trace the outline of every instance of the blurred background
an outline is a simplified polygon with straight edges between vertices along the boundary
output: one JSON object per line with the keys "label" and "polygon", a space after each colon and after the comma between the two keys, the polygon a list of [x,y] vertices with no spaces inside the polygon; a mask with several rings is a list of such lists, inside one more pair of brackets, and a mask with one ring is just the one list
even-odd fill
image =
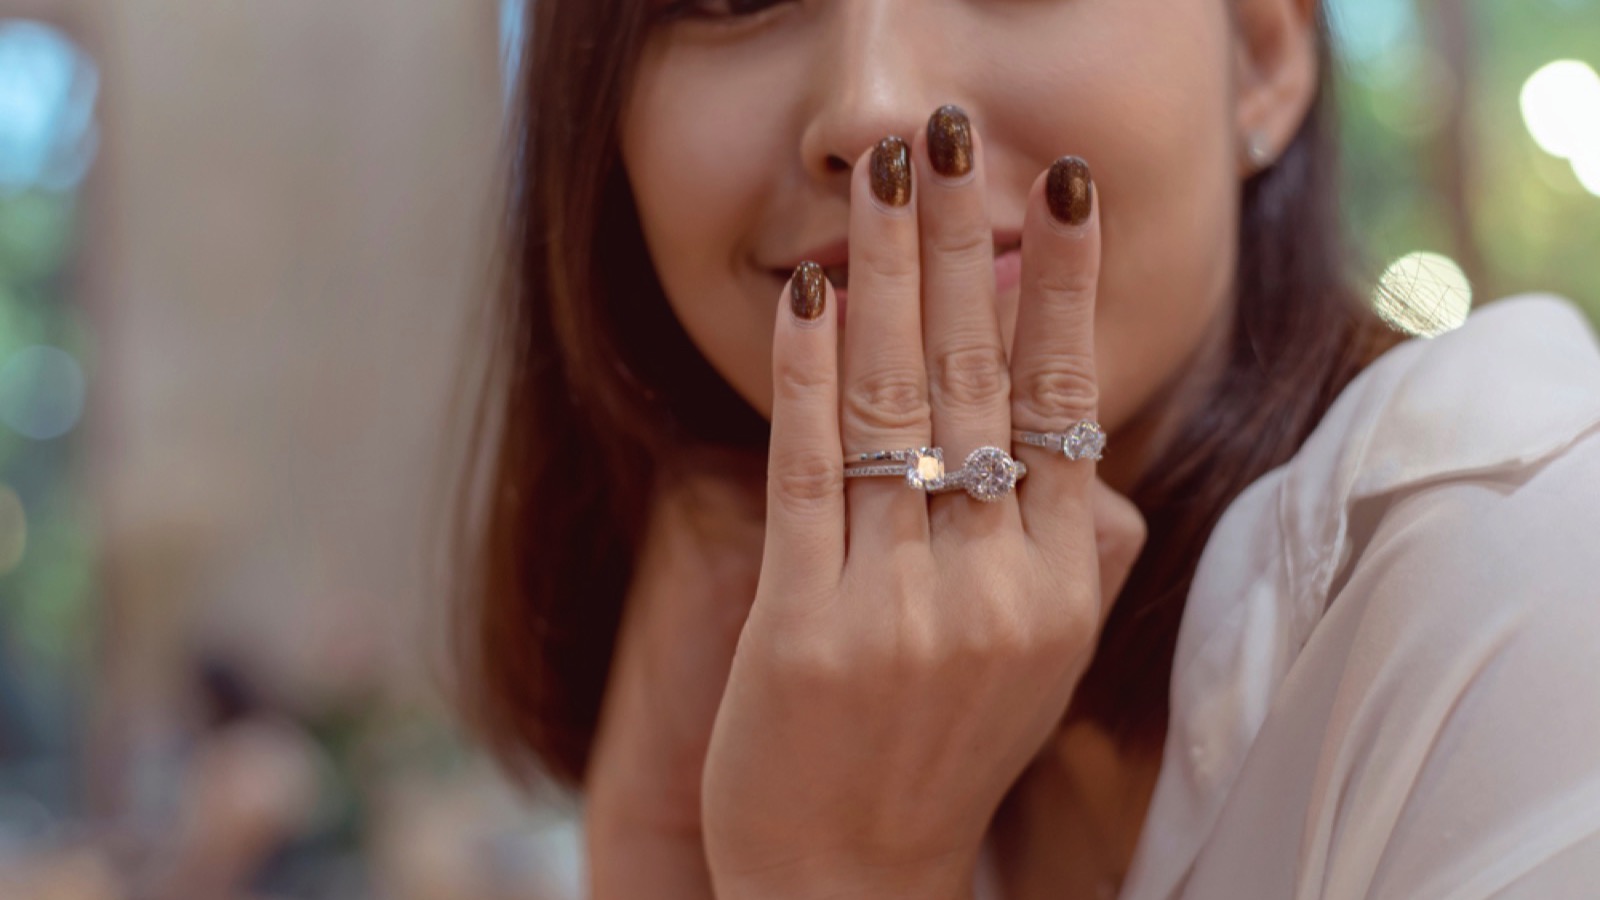
{"label": "blurred background", "polygon": [[[0,0],[0,898],[577,898],[581,891],[577,809],[568,797],[514,795],[454,727],[435,684],[442,657],[438,598],[425,563],[437,536],[441,446],[467,315],[487,289],[505,100],[523,17],[518,0],[191,2],[176,0]],[[1473,304],[1529,289],[1565,293],[1600,320],[1600,0],[1331,0],[1340,38],[1351,226],[1368,258],[1374,303],[1399,327],[1426,336],[1455,327]]]}

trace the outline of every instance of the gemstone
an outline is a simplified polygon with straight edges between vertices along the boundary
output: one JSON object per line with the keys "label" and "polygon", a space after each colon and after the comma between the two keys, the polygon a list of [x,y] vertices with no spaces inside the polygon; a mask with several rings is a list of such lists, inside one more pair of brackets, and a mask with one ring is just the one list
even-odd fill
{"label": "gemstone", "polygon": [[926,490],[937,486],[942,483],[945,473],[945,468],[942,453],[938,448],[919,448],[911,451],[908,456],[905,476],[907,484],[911,487],[920,490]]}
{"label": "gemstone", "polygon": [[1006,452],[996,447],[979,447],[967,457],[963,471],[963,486],[972,498],[986,502],[997,501],[1012,491],[1017,481],[1017,466]]}
{"label": "gemstone", "polygon": [[1073,426],[1063,441],[1062,452],[1066,458],[1076,460],[1085,458],[1095,460],[1101,460],[1106,441],[1106,433],[1097,423],[1084,419]]}

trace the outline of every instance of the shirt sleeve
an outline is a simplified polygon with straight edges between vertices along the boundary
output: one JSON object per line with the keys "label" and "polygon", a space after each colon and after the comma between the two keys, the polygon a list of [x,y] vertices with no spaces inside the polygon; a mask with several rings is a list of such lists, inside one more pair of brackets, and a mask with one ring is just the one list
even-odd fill
{"label": "shirt sleeve", "polygon": [[1302,889],[1325,898],[1590,897],[1600,884],[1600,434],[1591,433],[1538,464],[1506,468],[1409,489],[1351,517],[1353,529],[1366,531],[1364,543],[1331,602],[1363,604],[1333,702],[1302,849]]}

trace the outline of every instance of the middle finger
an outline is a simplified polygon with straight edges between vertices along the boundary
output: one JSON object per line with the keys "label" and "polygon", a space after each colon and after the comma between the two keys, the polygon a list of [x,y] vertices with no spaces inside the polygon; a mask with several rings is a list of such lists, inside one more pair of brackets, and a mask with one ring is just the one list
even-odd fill
{"label": "middle finger", "polygon": [[[979,138],[963,110],[950,104],[935,111],[914,146],[921,192],[918,206],[923,278],[923,329],[934,441],[944,449],[951,470],[962,464],[968,453],[981,446],[1010,447],[1010,369],[996,313],[993,234],[989,214]],[[989,529],[1008,518],[1020,521],[1013,494],[996,503],[973,504],[967,497],[955,497],[954,502],[986,509],[961,509],[958,516],[963,528]],[[936,500],[934,514],[937,524],[953,502]]]}

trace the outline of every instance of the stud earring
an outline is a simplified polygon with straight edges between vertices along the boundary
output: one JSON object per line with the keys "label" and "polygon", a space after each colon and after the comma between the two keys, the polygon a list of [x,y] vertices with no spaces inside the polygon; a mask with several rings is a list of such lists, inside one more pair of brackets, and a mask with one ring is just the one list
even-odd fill
{"label": "stud earring", "polygon": [[1247,137],[1246,153],[1251,165],[1258,170],[1265,168],[1272,162],[1272,153],[1268,146],[1266,136],[1259,130],[1252,130]]}

